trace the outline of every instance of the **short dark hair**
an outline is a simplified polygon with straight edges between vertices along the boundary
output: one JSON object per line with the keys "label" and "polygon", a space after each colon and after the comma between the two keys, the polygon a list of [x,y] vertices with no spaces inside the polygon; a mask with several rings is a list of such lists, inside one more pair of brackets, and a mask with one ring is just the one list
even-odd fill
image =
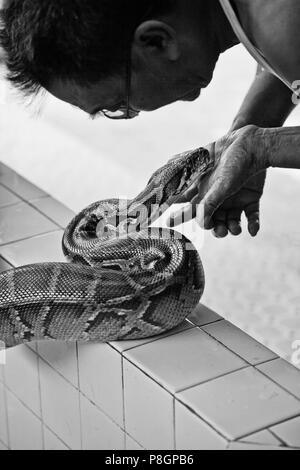
{"label": "short dark hair", "polygon": [[173,0],[6,0],[5,6],[1,13],[0,34],[0,44],[5,52],[9,80],[26,94],[36,93],[42,88],[46,88],[53,79],[71,80],[81,85],[87,85],[92,84],[103,78],[120,73],[126,60],[126,49],[132,39],[136,28],[148,11],[161,12],[171,7]]}

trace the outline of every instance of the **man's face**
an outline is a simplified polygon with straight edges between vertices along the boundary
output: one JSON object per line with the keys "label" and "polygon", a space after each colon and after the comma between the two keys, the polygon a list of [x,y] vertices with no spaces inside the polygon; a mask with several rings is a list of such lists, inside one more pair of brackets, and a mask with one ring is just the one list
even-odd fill
{"label": "man's face", "polygon": [[80,108],[91,116],[96,116],[100,110],[114,111],[127,105],[128,93],[130,106],[134,111],[152,111],[177,101],[193,101],[199,97],[202,88],[206,87],[211,80],[218,54],[208,46],[207,37],[196,42],[192,39],[181,39],[169,26],[159,22],[147,22],[141,26],[136,34],[131,53],[131,60],[129,66],[130,74],[126,73],[126,68],[117,76],[101,80],[89,86],[82,86],[70,81],[55,80],[50,84],[48,91],[58,98]]}

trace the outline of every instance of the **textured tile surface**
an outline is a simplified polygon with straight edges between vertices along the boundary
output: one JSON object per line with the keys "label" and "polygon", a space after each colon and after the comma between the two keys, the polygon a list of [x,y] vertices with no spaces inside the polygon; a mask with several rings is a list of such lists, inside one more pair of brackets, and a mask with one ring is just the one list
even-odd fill
{"label": "textured tile surface", "polygon": [[57,225],[51,222],[37,211],[29,206],[28,204],[24,203],[5,208],[0,208],[0,244],[3,244],[16,241],[34,236],[40,234],[57,230]]}
{"label": "textured tile surface", "polygon": [[75,213],[58,201],[51,197],[46,197],[37,200],[31,201],[31,204],[38,209],[44,214],[48,216],[53,222],[64,228],[69,224],[74,217]]}
{"label": "textured tile surface", "polygon": [[9,349],[6,353],[5,380],[7,385],[18,397],[25,404],[40,417],[40,400],[39,389],[38,366],[38,360],[36,355],[27,346],[17,346],[19,347]]}
{"label": "textured tile surface", "polygon": [[23,201],[19,198],[13,193],[1,185],[0,186],[0,207],[3,207],[13,205],[21,202]]}
{"label": "textured tile surface", "polygon": [[[8,437],[7,426],[6,407],[5,397],[4,395],[5,391],[3,385],[0,380],[0,440],[6,445],[8,445]],[[1,372],[1,365],[0,367],[0,374]],[[1,380],[1,375],[0,378]]]}
{"label": "textured tile surface", "polygon": [[195,328],[174,336],[169,337],[129,351],[125,353],[125,356],[144,370],[152,377],[172,392],[176,392],[246,366],[245,362],[197,328]]}
{"label": "textured tile surface", "polygon": [[123,431],[106,416],[94,405],[88,400],[85,397],[81,396],[81,405],[82,427],[83,450],[125,450],[125,436]]}
{"label": "textured tile surface", "polygon": [[231,443],[228,448],[228,450],[237,451],[264,451],[287,450],[283,447],[275,446],[267,446],[250,444],[238,443]]}
{"label": "textured tile surface", "polygon": [[186,320],[180,325],[176,328],[164,334],[156,336],[151,338],[147,338],[140,340],[121,341],[115,342],[110,343],[115,349],[122,353],[128,350],[142,346],[146,344],[152,343],[158,340],[180,333],[186,330],[194,328],[194,326],[190,322]]}
{"label": "textured tile surface", "polygon": [[196,308],[192,314],[188,317],[188,320],[197,326],[201,326],[212,323],[221,320],[223,318],[204,305],[200,303]]}
{"label": "textured tile surface", "polygon": [[78,369],[77,360],[76,345],[75,343],[71,343],[55,341],[39,341],[38,344],[38,351],[39,355],[57,371],[73,384],[76,387],[78,387]]}
{"label": "textured tile surface", "polygon": [[119,353],[109,346],[105,344],[78,344],[79,362],[79,370],[80,390],[94,403],[101,409],[105,410],[108,415],[121,426],[123,425],[123,408],[122,385],[122,374],[121,357]]}
{"label": "textured tile surface", "polygon": [[281,445],[281,441],[274,436],[271,432],[267,430],[264,430],[257,433],[255,433],[249,436],[242,439],[243,442],[247,443],[263,445],[274,445],[276,446]]}
{"label": "textured tile surface", "polygon": [[174,417],[173,408],[173,399],[167,392],[141,372],[134,366],[125,360],[124,363],[124,381],[125,409],[126,431],[146,449],[174,449],[174,434],[173,421]]}
{"label": "textured tile surface", "polygon": [[204,327],[203,330],[226,346],[231,350],[240,356],[249,363],[253,365],[268,361],[277,357],[275,354],[253,339],[238,328],[224,320]]}
{"label": "textured tile surface", "polygon": [[300,399],[300,371],[282,359],[278,359],[266,364],[263,364],[257,367],[263,373],[287,390]]}
{"label": "textured tile surface", "polygon": [[202,417],[208,421],[224,435],[232,439],[237,439],[255,432],[297,415],[300,413],[300,402],[252,368],[248,368],[231,374],[191,389],[179,394],[179,398],[190,406]]}
{"label": "textured tile surface", "polygon": [[134,440],[128,435],[125,435],[125,448],[127,451],[130,450],[136,450],[138,451],[143,450],[143,447],[141,446]]}
{"label": "textured tile surface", "polygon": [[26,200],[30,200],[39,198],[47,196],[45,192],[22,177],[1,162],[0,167],[0,183],[12,191],[17,195],[22,198]]}
{"label": "textured tile surface", "polygon": [[65,262],[66,260],[63,254],[61,246],[62,241],[63,231],[58,230],[53,232],[31,238],[3,246],[0,246],[0,252],[8,262],[15,266],[21,266],[35,263],[46,262]]}
{"label": "textured tile surface", "polygon": [[8,270],[12,268],[13,267],[2,258],[0,256],[0,273]]}
{"label": "textured tile surface", "polygon": [[45,427],[44,428],[44,436],[45,450],[68,450],[68,447],[51,431]]}
{"label": "textured tile surface", "polygon": [[43,450],[42,429],[42,424],[40,420],[13,395],[9,392],[7,392],[7,400],[9,424],[10,446],[11,450]]}
{"label": "textured tile surface", "polygon": [[41,394],[42,398],[43,416],[44,421],[50,429],[70,447],[75,450],[81,448],[80,431],[80,419],[79,396],[79,392],[43,361],[41,359],[40,364]]}
{"label": "textured tile surface", "polygon": [[176,450],[187,450],[191,449],[196,450],[222,450],[226,449],[228,442],[213,429],[209,426],[197,416],[190,411],[183,405],[177,402],[175,403],[175,422]]}
{"label": "textured tile surface", "polygon": [[271,428],[272,431],[288,445],[291,446],[300,448],[300,416],[296,418],[285,422]]}

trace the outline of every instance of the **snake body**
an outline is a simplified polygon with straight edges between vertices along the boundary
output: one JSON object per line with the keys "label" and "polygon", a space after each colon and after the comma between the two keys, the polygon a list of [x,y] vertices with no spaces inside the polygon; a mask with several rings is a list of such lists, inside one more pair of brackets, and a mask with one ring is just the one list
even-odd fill
{"label": "snake body", "polygon": [[108,200],[95,203],[76,216],[66,229],[63,239],[63,250],[69,263],[45,263],[26,266],[4,272],[0,276],[0,339],[8,347],[37,340],[88,341],[104,341],[141,339],[163,333],[179,325],[193,310],[199,301],[204,290],[204,275],[201,261],[195,249],[187,249],[188,240],[173,230],[148,228],[182,193],[191,183],[196,176],[198,180],[211,170],[213,163],[207,150],[202,148],[182,154],[155,172],[144,191],[131,201]]}

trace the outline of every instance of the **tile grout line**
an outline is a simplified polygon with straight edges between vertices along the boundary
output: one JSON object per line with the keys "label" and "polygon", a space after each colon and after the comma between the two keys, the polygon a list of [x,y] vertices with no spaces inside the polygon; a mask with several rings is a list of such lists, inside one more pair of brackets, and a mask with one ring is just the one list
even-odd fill
{"label": "tile grout line", "polygon": [[[121,377],[122,395],[122,402],[123,420],[123,428],[126,435],[126,420],[125,401],[125,386],[124,367],[124,360],[122,355],[121,357]],[[127,445],[126,436],[124,436],[124,449],[126,449]]]}
{"label": "tile grout line", "polygon": [[[292,394],[294,393],[290,391],[280,384],[270,377],[265,373],[258,368],[258,365],[254,367],[256,368],[255,369],[260,373],[266,378],[276,385],[284,391],[290,395],[294,398],[299,402],[300,402],[300,398],[296,395]],[[286,360],[287,364],[290,364],[287,362]],[[260,365],[262,365],[263,364],[259,364]],[[300,378],[300,373],[299,376]]]}
{"label": "tile grout line", "polygon": [[228,437],[219,430],[216,428],[208,421],[204,418],[198,414],[196,412],[191,406],[182,401],[177,397],[174,397],[176,401],[182,405],[195,416],[201,421],[204,423],[211,429],[215,432],[226,441],[229,443],[230,443],[230,438]]}
{"label": "tile grout line", "polygon": [[10,430],[9,423],[8,403],[7,396],[7,389],[5,373],[4,367],[2,371],[2,375],[3,383],[2,381],[3,387],[4,400],[5,410],[5,416],[7,435],[7,446],[10,450],[11,446]]}
{"label": "tile grout line", "polygon": [[173,442],[174,450],[177,450],[176,430],[176,400],[174,395],[173,398],[173,404],[172,402],[173,410]]}
{"label": "tile grout line", "polygon": [[37,353],[36,358],[37,365],[38,379],[38,384],[39,402],[41,423],[41,427],[42,443],[43,450],[45,450],[45,442],[44,427],[43,412],[42,399],[41,386],[40,367],[39,355]]}
{"label": "tile grout line", "polygon": [[[249,437],[252,435],[265,430],[271,430],[268,428],[275,426],[286,423],[287,422],[296,418],[300,418],[300,414],[292,416],[289,417],[274,423],[268,425],[255,431],[237,438],[239,440]],[[277,435],[276,436],[277,438]]]}
{"label": "tile grout line", "polygon": [[268,427],[268,431],[285,446],[288,446],[288,444],[273,431],[269,428]]}
{"label": "tile grout line", "polygon": [[37,238],[38,237],[49,234],[54,233],[61,231],[62,230],[58,227],[52,230],[40,233],[38,233],[34,235],[7,242],[3,243],[0,243],[0,254],[1,258],[3,256],[1,253],[1,248],[25,241]]}
{"label": "tile grout line", "polygon": [[16,393],[5,384],[5,387],[7,391],[13,395],[16,400],[24,406],[27,410],[28,411],[32,413],[35,417],[37,419],[41,422],[42,426],[46,427],[49,430],[67,447],[70,448],[63,440],[61,437],[59,437],[53,429],[49,427],[49,425],[43,421],[42,421],[41,417],[36,414],[25,402],[16,395]]}
{"label": "tile grout line", "polygon": [[[226,348],[229,351],[234,354],[242,360],[247,364],[252,367],[255,367],[255,365],[251,363],[246,359],[223,343],[208,332],[202,329],[205,325],[203,327],[199,327],[200,330],[214,340],[219,344]],[[249,334],[248,336],[253,339]],[[257,365],[261,365],[261,363],[259,364],[255,364]],[[272,352],[271,349],[270,351]],[[267,347],[266,349],[268,349]],[[274,359],[276,359],[275,357]],[[267,360],[266,362],[268,362]]]}
{"label": "tile grout line", "polygon": [[76,353],[77,373],[78,394],[79,408],[79,416],[80,436],[80,446],[83,451],[83,435],[82,416],[81,396],[80,382],[80,378],[79,361],[79,355],[78,342],[76,342],[75,349]]}

